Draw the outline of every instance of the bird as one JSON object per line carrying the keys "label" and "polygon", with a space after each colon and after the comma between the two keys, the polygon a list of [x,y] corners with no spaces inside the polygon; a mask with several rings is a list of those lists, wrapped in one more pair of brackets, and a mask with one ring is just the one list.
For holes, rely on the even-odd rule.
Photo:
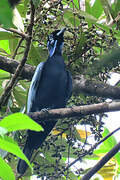
{"label": "bird", "polygon": [[[47,43],[48,53],[49,53],[48,58],[45,62],[41,62],[37,67],[32,79],[28,94],[27,109],[27,113],[32,112],[40,111],[44,109],[52,109],[63,108],[66,106],[67,102],[71,96],[72,92],[72,78],[71,74],[66,68],[63,57],[62,56],[62,52],[64,41],[64,32],[66,31],[66,27],[62,29],[53,31],[48,37]],[[42,121],[41,126],[43,127],[44,131],[36,132],[37,131],[28,130],[27,133],[27,139],[24,147],[23,152],[29,160],[30,160],[35,149],[38,149],[42,144],[53,128],[55,126],[56,122],[55,120],[51,121]],[[19,174],[24,174],[28,166],[25,161],[20,159],[18,163],[17,170]]]}

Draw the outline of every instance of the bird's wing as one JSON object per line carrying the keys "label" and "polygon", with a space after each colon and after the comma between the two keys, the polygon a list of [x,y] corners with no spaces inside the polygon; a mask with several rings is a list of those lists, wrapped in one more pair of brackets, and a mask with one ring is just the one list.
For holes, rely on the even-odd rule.
{"label": "bird's wing", "polygon": [[36,91],[38,88],[38,87],[40,80],[42,72],[45,62],[41,62],[37,67],[33,76],[30,86],[28,94],[27,109],[27,113],[31,111],[31,108],[36,95]]}
{"label": "bird's wing", "polygon": [[69,71],[65,71],[67,72],[67,85],[66,98],[66,103],[68,101],[72,94],[72,77],[70,72]]}

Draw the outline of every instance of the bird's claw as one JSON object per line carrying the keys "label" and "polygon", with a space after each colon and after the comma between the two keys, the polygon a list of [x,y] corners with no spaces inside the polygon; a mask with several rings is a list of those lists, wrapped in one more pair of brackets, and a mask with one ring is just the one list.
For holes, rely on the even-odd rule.
{"label": "bird's claw", "polygon": [[51,109],[49,108],[44,108],[40,110],[43,112],[47,112]]}

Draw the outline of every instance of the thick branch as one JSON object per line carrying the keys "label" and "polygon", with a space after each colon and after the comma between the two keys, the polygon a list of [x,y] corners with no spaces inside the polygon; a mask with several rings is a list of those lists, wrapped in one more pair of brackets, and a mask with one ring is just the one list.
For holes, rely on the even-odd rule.
{"label": "thick branch", "polygon": [[[111,86],[107,84],[103,83],[97,81],[97,82],[89,80],[86,80],[84,76],[80,75],[82,76],[74,76],[73,79],[73,92],[74,94],[78,94],[81,93],[86,94],[90,96],[98,96],[107,98],[116,99],[120,99],[120,88],[118,87]],[[0,68],[13,74],[14,74],[15,71],[19,63],[19,62],[14,60],[0,55]],[[29,66],[31,65],[26,64],[23,69],[21,75],[22,79],[26,79],[31,80],[35,70],[35,67]]]}
{"label": "thick branch", "polygon": [[[55,109],[43,111],[34,112],[28,113],[28,116],[35,120],[35,121],[39,123],[44,121],[44,122],[46,121],[50,121],[52,118],[52,122],[53,120],[57,121],[57,119],[60,119],[74,117],[82,117],[86,115],[96,114],[101,113],[111,112],[120,111],[120,102],[112,102],[110,103],[101,103],[89,105],[79,106],[74,106],[70,108],[65,108]],[[0,119],[3,119],[3,117],[0,117]]]}
{"label": "thick branch", "polygon": [[[19,64],[19,62],[17,61],[4,56],[1,56],[0,54],[0,69],[2,69],[12,74],[14,74],[16,69]],[[26,66],[24,66],[22,71],[21,73],[21,77],[22,79],[26,79],[31,80],[35,70],[35,67],[31,66],[27,64],[24,65]]]}
{"label": "thick branch", "polygon": [[120,102],[113,102],[111,103],[102,103],[90,105],[80,106],[76,106],[69,108],[63,108],[50,110],[43,112],[45,111],[36,112],[27,114],[31,117],[31,118],[40,123],[41,122],[44,120],[45,121],[50,121],[51,119],[56,121],[58,119],[62,119],[68,117],[66,118],[73,117],[82,117],[86,115],[96,114],[101,113],[117,111],[120,111]]}
{"label": "thick branch", "polygon": [[84,76],[74,76],[73,87],[74,85],[74,93],[76,94],[81,93],[86,94],[90,96],[98,96],[106,98],[116,99],[120,99],[120,88],[118,87],[113,86],[97,81],[86,80]]}

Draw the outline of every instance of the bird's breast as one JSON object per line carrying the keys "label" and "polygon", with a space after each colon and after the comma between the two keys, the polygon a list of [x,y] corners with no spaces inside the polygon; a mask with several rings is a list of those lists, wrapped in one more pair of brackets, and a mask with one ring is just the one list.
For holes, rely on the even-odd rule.
{"label": "bird's breast", "polygon": [[50,62],[46,63],[42,73],[39,85],[37,91],[37,97],[36,95],[37,100],[34,102],[38,103],[36,105],[36,107],[49,108],[56,108],[63,107],[65,103],[65,94],[67,86],[67,75],[64,64],[62,64],[58,62],[54,61],[56,62]]}

